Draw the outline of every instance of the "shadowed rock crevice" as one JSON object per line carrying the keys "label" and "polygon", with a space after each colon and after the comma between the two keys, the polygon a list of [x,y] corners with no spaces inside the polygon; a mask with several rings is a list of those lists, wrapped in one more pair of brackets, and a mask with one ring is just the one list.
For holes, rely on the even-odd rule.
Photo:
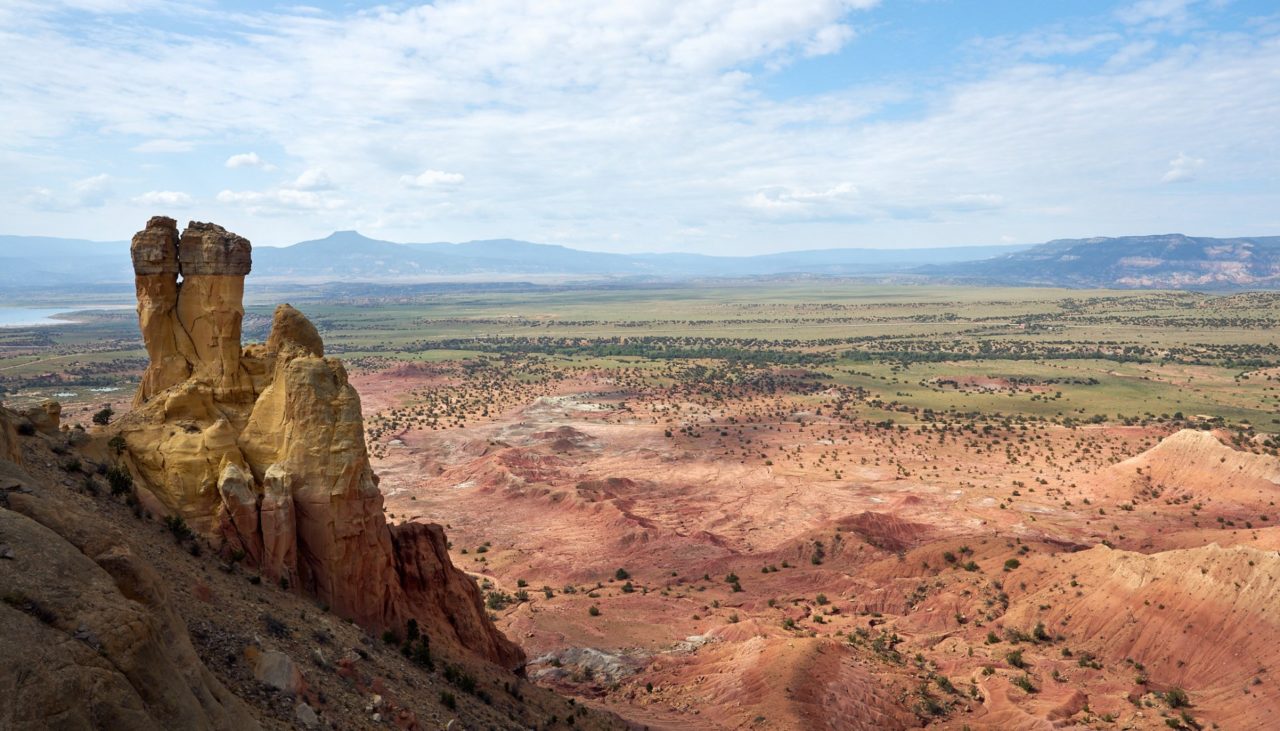
{"label": "shadowed rock crevice", "polygon": [[251,268],[250,242],[214,224],[192,222],[180,236],[173,218],[155,217],[133,239],[139,322],[150,360],[135,399],[135,409],[116,426],[128,445],[124,459],[138,478],[141,496],[154,512],[178,515],[220,544],[225,555],[242,556],[268,579],[310,593],[338,614],[373,630],[400,629],[415,618],[437,642],[466,649],[509,668],[523,664],[523,653],[490,623],[474,582],[450,563],[442,530],[437,526],[388,526],[383,514],[383,498],[368,460],[360,401],[340,360],[327,358],[317,329],[302,313],[287,304],[277,307],[267,342],[240,347],[244,280]]}

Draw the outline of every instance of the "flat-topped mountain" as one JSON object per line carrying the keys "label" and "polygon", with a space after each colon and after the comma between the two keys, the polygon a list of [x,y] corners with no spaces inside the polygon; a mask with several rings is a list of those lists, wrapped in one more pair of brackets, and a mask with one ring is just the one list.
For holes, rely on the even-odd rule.
{"label": "flat-topped mountain", "polygon": [[1193,237],[1180,234],[1056,240],[1026,250],[1009,253],[990,259],[931,266],[920,271],[925,274],[982,283],[1064,286],[1177,289],[1272,288],[1280,285],[1280,236],[1228,238]]}

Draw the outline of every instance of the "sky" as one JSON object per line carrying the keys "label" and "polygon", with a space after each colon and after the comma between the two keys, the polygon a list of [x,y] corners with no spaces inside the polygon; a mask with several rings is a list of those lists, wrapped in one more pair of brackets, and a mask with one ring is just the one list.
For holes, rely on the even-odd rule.
{"label": "sky", "polygon": [[418,242],[514,238],[600,251],[741,254],[852,246],[887,248],[1038,242],[1058,238],[1179,232],[1205,236],[1280,235],[1280,4],[1272,0],[633,0],[442,0],[428,4],[217,2],[197,0],[0,0],[0,233],[120,240],[158,214],[219,223],[261,245],[283,245],[351,228],[374,238]]}

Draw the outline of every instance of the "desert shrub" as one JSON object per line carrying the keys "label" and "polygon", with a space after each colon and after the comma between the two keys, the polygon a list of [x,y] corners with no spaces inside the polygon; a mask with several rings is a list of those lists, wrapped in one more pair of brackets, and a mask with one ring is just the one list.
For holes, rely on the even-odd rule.
{"label": "desert shrub", "polygon": [[500,610],[504,608],[515,601],[514,597],[503,592],[499,591],[493,591],[488,594],[486,598],[486,605],[489,610],[496,611]]}
{"label": "desert shrub", "polygon": [[466,693],[474,695],[477,693],[478,686],[476,678],[455,665],[447,664],[444,670],[444,676],[447,681]]}
{"label": "desert shrub", "polygon": [[164,518],[165,527],[171,532],[176,541],[181,542],[191,538],[193,534],[182,516],[178,515],[172,515]]}
{"label": "desert shrub", "polygon": [[100,426],[104,426],[110,423],[111,418],[114,416],[114,411],[109,405],[96,412],[92,417],[93,423]]}
{"label": "desert shrub", "polygon": [[132,493],[133,489],[133,480],[131,474],[124,467],[114,466],[108,468],[106,476],[112,496]]}
{"label": "desert shrub", "polygon": [[290,635],[290,631],[287,625],[282,621],[270,614],[263,614],[262,619],[267,632],[270,636],[278,638],[286,638]]}
{"label": "desert shrub", "polygon": [[1047,632],[1044,624],[1040,621],[1035,627],[1032,634],[1035,640],[1039,642],[1050,642],[1054,639]]}
{"label": "desert shrub", "polygon": [[414,638],[407,641],[400,647],[403,655],[419,666],[429,670],[434,669],[434,662],[431,654],[429,637],[425,635],[418,635],[416,623],[413,625]]}
{"label": "desert shrub", "polygon": [[1183,689],[1175,687],[1165,692],[1163,696],[1166,703],[1172,708],[1188,707],[1190,703],[1188,695]]}
{"label": "desert shrub", "polygon": [[1032,694],[1038,692],[1039,690],[1034,684],[1031,678],[1028,674],[1024,673],[1024,674],[1013,679],[1011,682],[1028,693]]}

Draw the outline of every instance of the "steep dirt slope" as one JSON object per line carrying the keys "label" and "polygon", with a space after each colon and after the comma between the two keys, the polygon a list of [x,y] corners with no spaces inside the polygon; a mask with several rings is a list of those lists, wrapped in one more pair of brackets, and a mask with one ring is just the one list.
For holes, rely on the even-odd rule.
{"label": "steep dirt slope", "polygon": [[[1275,693],[1274,669],[1280,667],[1280,621],[1273,610],[1280,605],[1280,555],[1275,551],[1209,545],[1146,555],[1098,546],[1083,552],[1034,560],[1009,576],[1008,586],[1026,585],[1025,591],[1014,589],[1011,605],[1003,620],[1005,626],[1030,628],[1040,622],[1074,651],[1096,654],[1104,668],[1123,668],[1130,677],[1128,685],[1116,688],[1110,705],[1124,707],[1117,701],[1178,687],[1189,692],[1190,709],[1201,722],[1217,722],[1221,728],[1266,728],[1280,712],[1280,694]],[[1090,696],[1094,710],[1106,710],[1107,700]]]}

